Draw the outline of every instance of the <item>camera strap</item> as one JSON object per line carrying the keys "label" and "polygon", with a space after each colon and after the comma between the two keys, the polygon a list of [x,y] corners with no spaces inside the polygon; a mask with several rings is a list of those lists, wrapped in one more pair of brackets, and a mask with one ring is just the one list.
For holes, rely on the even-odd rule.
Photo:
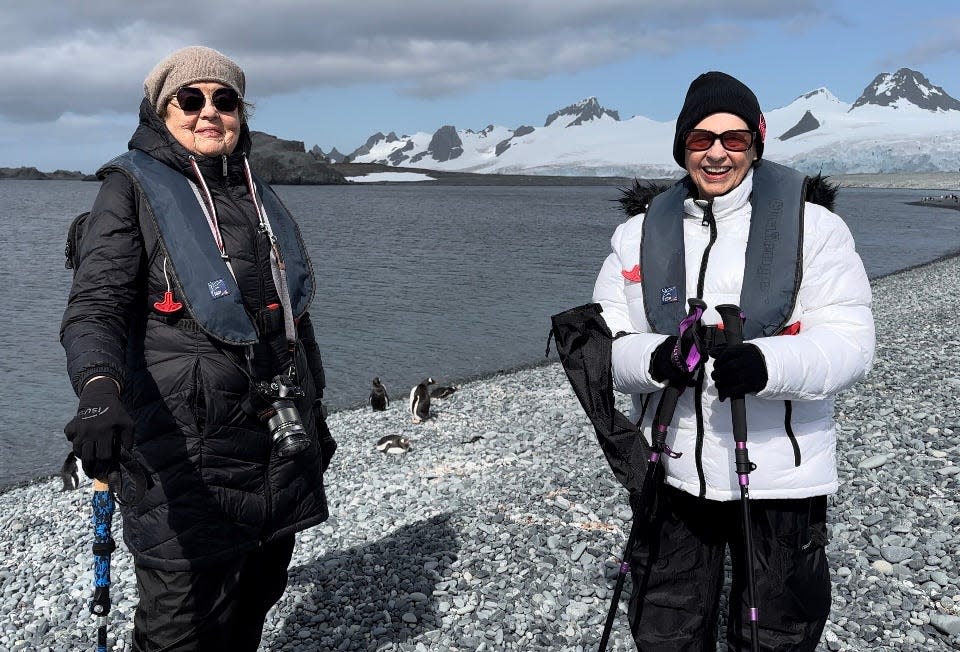
{"label": "camera strap", "polygon": [[260,220],[259,230],[267,235],[271,246],[270,255],[272,278],[278,294],[283,314],[284,329],[290,356],[291,369],[295,369],[294,360],[294,353],[297,339],[296,332],[296,325],[294,320],[283,255],[265,209],[258,196],[246,156],[243,157],[244,170],[251,198]]}
{"label": "camera strap", "polygon": [[[290,374],[295,374],[295,352],[297,340],[296,325],[293,315],[290,294],[287,282],[286,271],[282,252],[266,211],[259,197],[246,156],[243,159],[245,177],[252,202],[257,213],[259,221],[258,230],[267,236],[270,246],[270,255],[271,275],[281,304],[285,336],[288,347]],[[225,250],[220,232],[213,198],[195,161],[193,157],[189,158],[204,194],[191,182],[192,187],[207,218],[207,222],[221,255],[231,274],[236,278],[229,256]],[[253,378],[252,355],[252,346],[246,347],[247,369]]]}

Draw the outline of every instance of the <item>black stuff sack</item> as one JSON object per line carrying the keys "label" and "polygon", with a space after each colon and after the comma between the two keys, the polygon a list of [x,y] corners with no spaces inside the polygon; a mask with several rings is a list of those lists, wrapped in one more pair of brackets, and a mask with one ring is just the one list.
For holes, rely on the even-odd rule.
{"label": "black stuff sack", "polygon": [[613,336],[601,315],[602,309],[598,303],[589,303],[551,316],[553,335],[560,361],[579,401],[594,428],[601,448],[617,480],[633,495],[641,491],[650,453],[649,445],[637,426],[615,407],[611,366]]}

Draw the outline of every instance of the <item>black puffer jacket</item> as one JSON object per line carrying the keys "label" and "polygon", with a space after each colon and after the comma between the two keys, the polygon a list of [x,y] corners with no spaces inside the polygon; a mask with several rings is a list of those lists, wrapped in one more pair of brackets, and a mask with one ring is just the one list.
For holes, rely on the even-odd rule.
{"label": "black puffer jacket", "polygon": [[[124,538],[140,565],[168,570],[195,569],[225,560],[256,547],[260,542],[303,529],[325,520],[328,514],[322,476],[322,461],[313,406],[324,390],[323,367],[308,314],[299,316],[296,364],[305,396],[296,402],[307,430],[315,435],[309,449],[291,458],[277,458],[265,426],[242,409],[241,402],[248,395],[249,379],[237,364],[243,360],[243,350],[219,344],[199,330],[191,318],[164,317],[152,307],[163,298],[172,271],[150,219],[137,219],[147,210],[144,198],[132,180],[120,172],[107,172],[86,226],[79,253],[79,261],[61,329],[71,383],[77,393],[93,375],[108,375],[121,384],[124,403],[135,422],[135,455],[146,472],[146,490],[141,500],[123,507]],[[245,179],[243,161],[251,143],[245,124],[235,153],[226,157],[196,157],[215,203],[221,233],[248,313],[252,315],[280,300],[272,279],[267,237],[257,229],[258,220]],[[140,123],[129,144],[196,181],[186,150],[174,139],[145,99],[140,109]],[[276,331],[262,332],[254,354],[256,375],[265,380],[282,371],[289,360],[282,324]],[[133,467],[122,470],[125,489],[134,486]]]}

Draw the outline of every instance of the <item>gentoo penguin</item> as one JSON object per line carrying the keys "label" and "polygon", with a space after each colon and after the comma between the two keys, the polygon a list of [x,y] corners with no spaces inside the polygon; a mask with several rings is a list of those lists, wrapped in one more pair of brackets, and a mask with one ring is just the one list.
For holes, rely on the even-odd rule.
{"label": "gentoo penguin", "polygon": [[431,398],[444,399],[448,397],[452,394],[459,389],[459,386],[437,386],[430,391]]}
{"label": "gentoo penguin", "polygon": [[60,475],[63,481],[63,486],[62,491],[79,489],[79,480],[77,460],[75,455],[71,450],[66,457],[63,463],[60,471]]}
{"label": "gentoo penguin", "polygon": [[409,410],[412,416],[413,423],[417,424],[429,418],[430,414],[430,396],[428,386],[436,383],[433,379],[428,377],[416,386],[411,389],[409,401]]}
{"label": "gentoo penguin", "polygon": [[381,382],[379,377],[375,377],[372,381],[372,388],[369,397],[369,402],[373,411],[382,411],[386,410],[389,404],[389,398],[385,387]]}
{"label": "gentoo penguin", "polygon": [[389,454],[404,454],[410,447],[410,439],[399,435],[386,435],[378,440],[376,447],[382,452]]}

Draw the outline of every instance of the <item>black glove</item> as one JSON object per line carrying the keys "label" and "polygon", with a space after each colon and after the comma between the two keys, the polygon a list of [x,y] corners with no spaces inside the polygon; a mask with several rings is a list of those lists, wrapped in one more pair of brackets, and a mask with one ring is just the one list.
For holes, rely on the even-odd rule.
{"label": "black glove", "polygon": [[657,381],[682,387],[694,385],[694,376],[699,364],[689,369],[686,362],[691,346],[698,346],[691,333],[689,337],[670,336],[656,348],[652,357],[649,369],[652,378]]}
{"label": "black glove", "polygon": [[739,398],[748,393],[755,393],[761,391],[766,385],[768,381],[768,374],[764,358],[758,347],[752,344],[744,343],[721,346],[711,351],[711,355],[716,358],[711,376],[716,386],[720,402],[729,397]]}
{"label": "black glove", "polygon": [[110,378],[100,378],[87,382],[81,392],[77,414],[64,428],[66,438],[73,444],[73,452],[80,461],[84,472],[89,478],[105,480],[109,473],[118,469],[122,448],[129,450],[133,448],[134,423],[122,405],[116,383]]}
{"label": "black glove", "polygon": [[326,471],[338,447],[338,445],[331,433],[326,422],[326,408],[318,398],[313,407],[321,455],[321,472]]}

